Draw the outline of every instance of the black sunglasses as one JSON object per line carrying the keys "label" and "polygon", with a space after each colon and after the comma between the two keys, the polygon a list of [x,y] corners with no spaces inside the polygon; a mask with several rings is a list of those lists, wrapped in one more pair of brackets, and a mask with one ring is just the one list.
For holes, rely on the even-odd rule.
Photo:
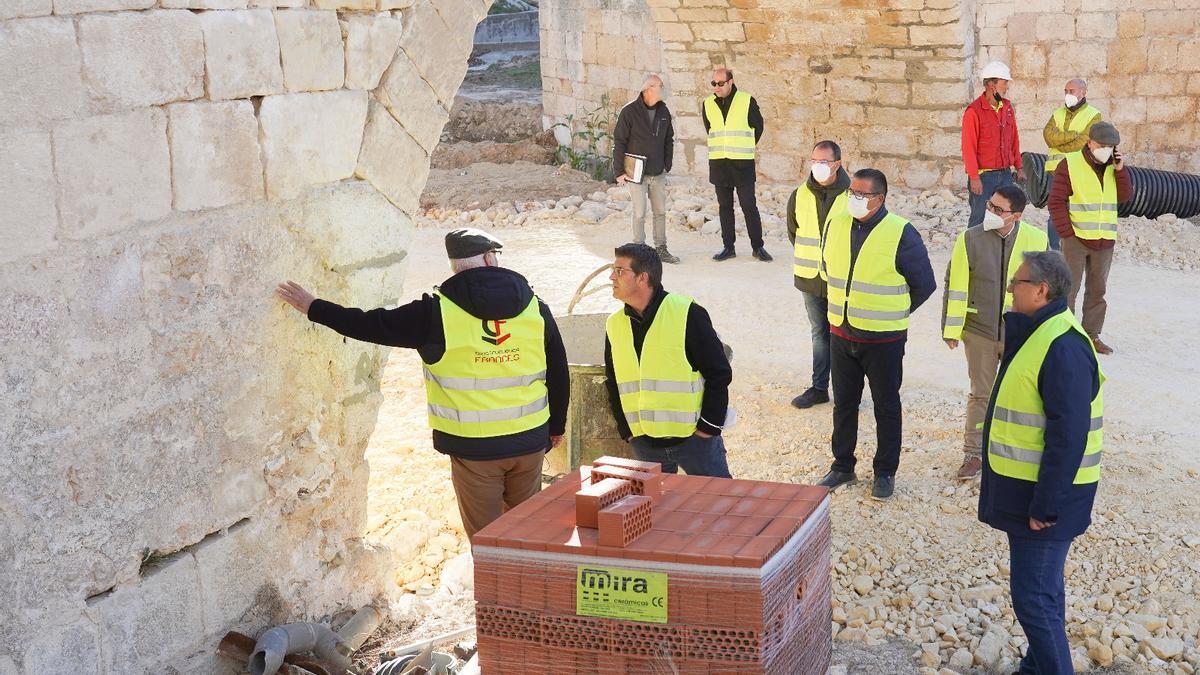
{"label": "black sunglasses", "polygon": [[709,82],[712,87],[719,87],[723,86],[728,83],[731,79],[727,79],[719,82],[714,80]]}

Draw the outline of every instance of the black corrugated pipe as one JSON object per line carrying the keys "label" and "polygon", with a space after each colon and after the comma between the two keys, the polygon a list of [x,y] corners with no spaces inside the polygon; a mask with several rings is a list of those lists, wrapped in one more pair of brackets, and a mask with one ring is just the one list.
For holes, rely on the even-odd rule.
{"label": "black corrugated pipe", "polygon": [[[1134,199],[1119,205],[1118,213],[1120,217],[1137,216],[1152,219],[1164,214],[1173,214],[1180,218],[1189,218],[1200,213],[1200,176],[1187,174],[1127,166],[1135,191]],[[1022,156],[1026,179],[1021,186],[1026,192],[1032,205],[1043,209],[1048,199],[1049,179],[1044,170],[1046,155],[1026,152]]]}

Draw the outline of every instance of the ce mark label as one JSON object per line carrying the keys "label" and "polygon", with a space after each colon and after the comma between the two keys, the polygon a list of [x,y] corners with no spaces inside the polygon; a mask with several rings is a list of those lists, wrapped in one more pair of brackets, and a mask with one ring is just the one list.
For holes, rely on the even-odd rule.
{"label": "ce mark label", "polygon": [[577,566],[576,589],[576,615],[589,616],[657,623],[668,623],[668,577],[666,573],[643,570],[590,565]]}
{"label": "ce mark label", "polygon": [[661,596],[657,596],[652,598],[651,599],[651,606],[659,608],[665,608],[665,598]]}

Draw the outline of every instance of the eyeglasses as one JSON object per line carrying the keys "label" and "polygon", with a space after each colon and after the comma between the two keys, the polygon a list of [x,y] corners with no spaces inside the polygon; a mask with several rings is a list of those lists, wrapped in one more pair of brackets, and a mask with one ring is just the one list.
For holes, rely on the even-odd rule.
{"label": "eyeglasses", "polygon": [[629,268],[625,268],[613,265],[611,268],[614,275],[619,277],[628,272],[632,273],[634,271]]}
{"label": "eyeglasses", "polygon": [[721,87],[728,83],[731,79],[728,79],[721,81],[710,81],[711,87]]}
{"label": "eyeglasses", "polygon": [[990,211],[998,215],[1001,215],[1009,213],[1015,213],[1015,210],[1009,210],[1001,209],[990,200],[986,202],[986,208]]}
{"label": "eyeglasses", "polygon": [[1041,284],[1043,282],[1036,282],[1030,279],[1020,279],[1015,277],[1009,281],[1009,287],[1013,288],[1022,283],[1028,284],[1036,286]]}
{"label": "eyeglasses", "polygon": [[870,199],[881,194],[882,193],[867,193],[850,190],[851,196],[861,199]]}
{"label": "eyeglasses", "polygon": [[836,163],[841,160],[830,160],[816,159],[812,159],[809,161],[813,164],[817,164],[830,165]]}

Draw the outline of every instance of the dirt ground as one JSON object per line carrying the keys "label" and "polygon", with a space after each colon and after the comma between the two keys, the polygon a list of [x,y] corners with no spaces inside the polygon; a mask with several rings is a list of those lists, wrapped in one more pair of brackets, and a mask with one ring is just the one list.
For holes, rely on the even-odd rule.
{"label": "dirt ground", "polygon": [[522,161],[502,163],[482,162],[451,169],[432,169],[427,187],[420,200],[421,209],[455,209],[459,210],[486,209],[496,203],[517,199],[528,200],[555,200],[574,195],[587,194],[605,186],[584,173],[569,168]]}

